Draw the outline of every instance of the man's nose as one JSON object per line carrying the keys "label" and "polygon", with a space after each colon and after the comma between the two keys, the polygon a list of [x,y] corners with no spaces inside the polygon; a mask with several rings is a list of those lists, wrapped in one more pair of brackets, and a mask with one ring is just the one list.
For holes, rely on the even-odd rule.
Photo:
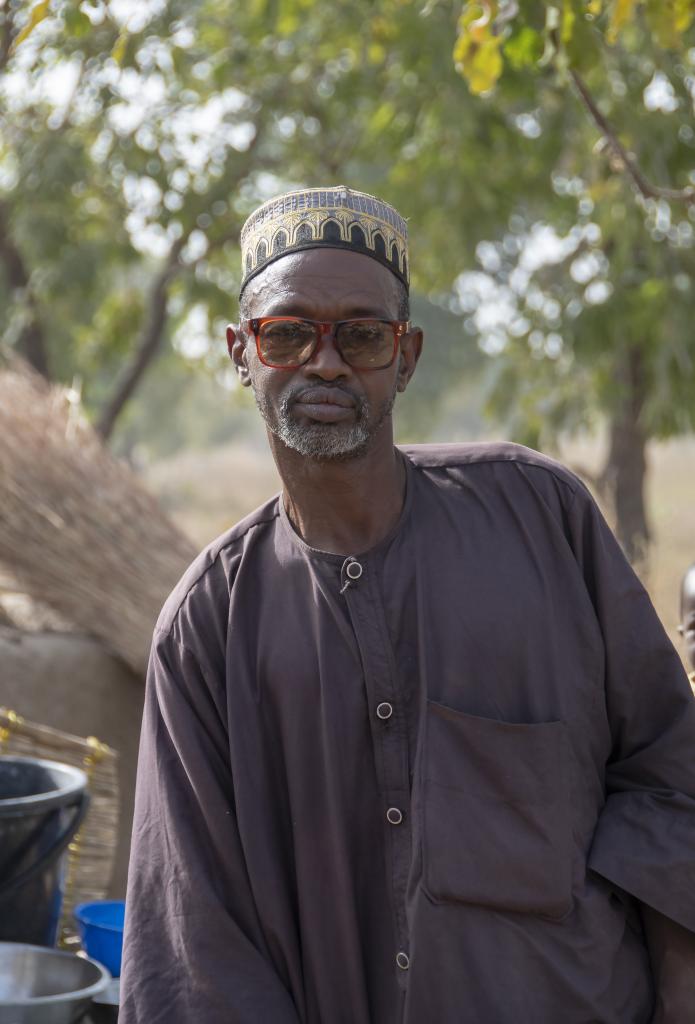
{"label": "man's nose", "polygon": [[350,375],[351,370],[347,363],[343,360],[338,349],[335,344],[335,328],[322,328],[320,340],[311,358],[302,368],[307,375],[320,377],[325,380],[333,380]]}

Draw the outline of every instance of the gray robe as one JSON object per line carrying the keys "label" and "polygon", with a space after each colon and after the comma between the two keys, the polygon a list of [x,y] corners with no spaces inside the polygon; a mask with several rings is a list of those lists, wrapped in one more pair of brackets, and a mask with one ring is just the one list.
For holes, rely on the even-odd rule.
{"label": "gray robe", "polygon": [[648,1024],[655,996],[637,902],[641,900],[695,932],[695,704],[682,666],[640,585],[584,486],[563,467],[525,448],[505,444],[404,447],[408,489],[401,518],[389,536],[369,552],[326,553],[309,548],[295,533],[277,497],[204,549],[167,600],[155,630],[147,684],[128,895],[121,1024],[514,1024]]}

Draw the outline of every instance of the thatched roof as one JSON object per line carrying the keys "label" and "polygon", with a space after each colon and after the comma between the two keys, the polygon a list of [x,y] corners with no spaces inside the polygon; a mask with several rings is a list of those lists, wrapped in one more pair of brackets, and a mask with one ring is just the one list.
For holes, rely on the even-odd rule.
{"label": "thatched roof", "polygon": [[5,356],[0,367],[0,562],[28,595],[50,608],[81,631],[94,636],[136,670],[144,670],[154,621],[167,595],[195,554],[195,547],[168,518],[131,469],[113,455],[82,415],[78,397],[67,388],[54,386],[14,356]]}

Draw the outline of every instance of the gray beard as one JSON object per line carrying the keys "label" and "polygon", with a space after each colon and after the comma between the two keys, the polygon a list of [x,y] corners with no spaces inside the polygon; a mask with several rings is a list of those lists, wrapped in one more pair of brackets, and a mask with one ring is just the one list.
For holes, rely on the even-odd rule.
{"label": "gray beard", "polygon": [[370,405],[364,397],[356,397],[355,421],[352,425],[320,423],[299,423],[292,414],[295,396],[286,394],[276,411],[265,396],[253,388],[257,405],[269,431],[288,448],[305,457],[319,461],[337,461],[353,459],[364,455],[369,448],[374,437],[392,411],[397,391],[395,382],[392,395],[383,402],[376,416],[372,418]]}

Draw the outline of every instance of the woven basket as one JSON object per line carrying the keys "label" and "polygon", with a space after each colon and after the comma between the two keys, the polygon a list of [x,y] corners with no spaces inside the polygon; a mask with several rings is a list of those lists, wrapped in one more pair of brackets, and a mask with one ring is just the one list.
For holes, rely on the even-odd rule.
{"label": "woven basket", "polygon": [[62,915],[59,932],[59,946],[72,948],[80,943],[71,911],[80,902],[105,899],[113,870],[118,832],[119,794],[117,771],[118,753],[92,736],[84,739],[51,728],[26,721],[14,712],[0,706],[0,754],[43,758],[58,761],[82,769],[87,774],[89,782],[90,806],[84,823],[68,847],[68,859]]}

